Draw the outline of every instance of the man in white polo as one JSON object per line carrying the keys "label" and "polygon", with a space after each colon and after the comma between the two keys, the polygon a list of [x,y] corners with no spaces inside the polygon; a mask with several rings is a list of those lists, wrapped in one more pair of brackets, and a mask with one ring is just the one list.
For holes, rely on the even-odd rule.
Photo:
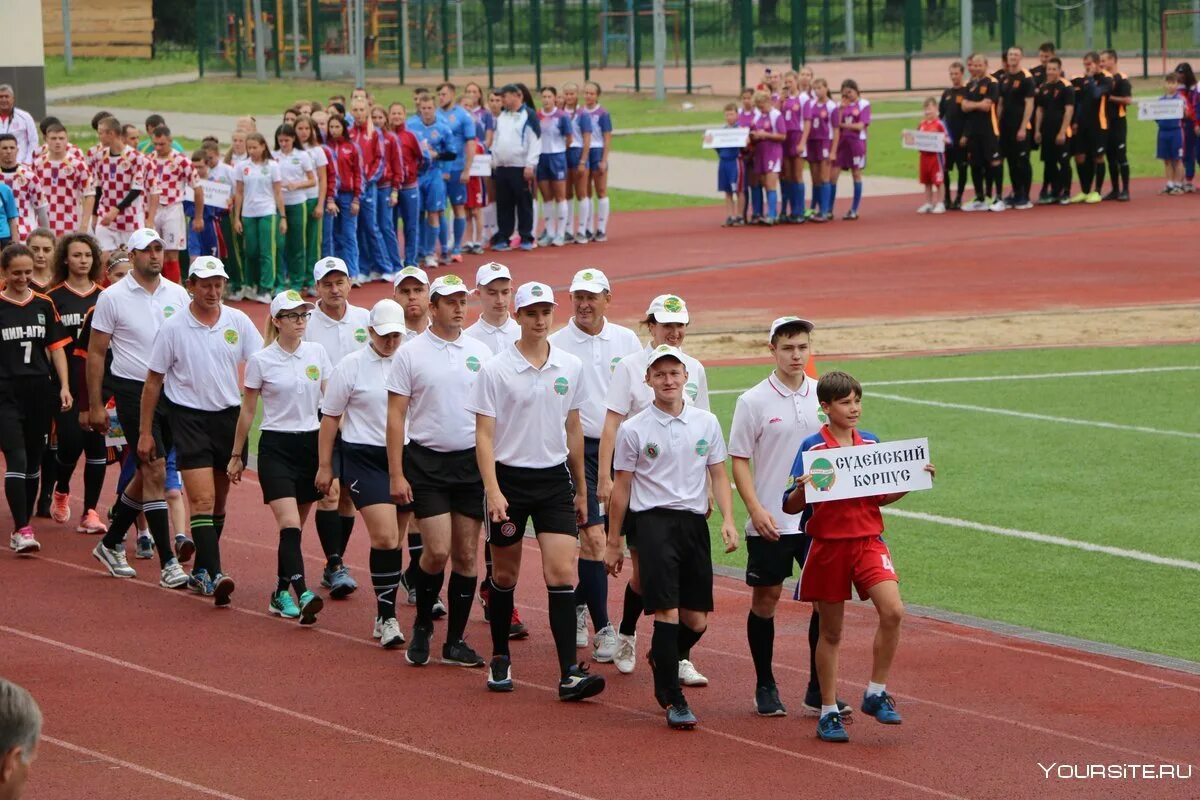
{"label": "man in white polo", "polygon": [[511,316],[512,286],[511,274],[508,267],[497,262],[489,262],[479,267],[476,276],[476,291],[480,305],[480,318],[464,330],[466,334],[486,344],[494,355],[520,337],[520,328]]}
{"label": "man in white polo", "polygon": [[38,129],[32,116],[27,112],[15,106],[15,92],[10,84],[0,84],[0,134],[11,134],[16,138],[18,145],[18,163],[32,165],[34,156],[38,149]]}

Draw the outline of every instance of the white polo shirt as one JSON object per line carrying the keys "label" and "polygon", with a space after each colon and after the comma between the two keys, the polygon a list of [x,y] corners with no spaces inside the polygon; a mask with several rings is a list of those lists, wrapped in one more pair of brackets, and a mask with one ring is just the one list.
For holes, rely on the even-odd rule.
{"label": "white polo shirt", "polygon": [[241,215],[246,218],[261,218],[277,214],[274,193],[275,184],[280,183],[280,172],[278,163],[272,159],[256,164],[248,159],[235,167],[235,180],[243,185],[243,195]]}
{"label": "white polo shirt", "polygon": [[165,375],[164,392],[173,403],[191,409],[203,411],[219,411],[241,405],[241,390],[238,366],[263,347],[263,338],[246,314],[237,309],[221,305],[217,323],[211,327],[201,324],[187,305],[162,325],[151,352],[148,369]]}
{"label": "white polo shirt", "polygon": [[[281,183],[298,183],[303,181],[307,178],[307,174],[315,170],[310,152],[294,148],[290,154],[286,155],[277,149],[273,154],[278,166]],[[306,199],[306,189],[291,190],[282,192],[285,207],[304,203]]]}
{"label": "white polo shirt", "polygon": [[321,404],[322,413],[342,417],[340,428],[343,441],[363,445],[386,446],[387,411],[388,403],[386,381],[395,357],[384,358],[369,346],[349,354],[339,363],[335,365]]}
{"label": "white polo shirt", "polygon": [[413,442],[445,454],[475,448],[475,415],[464,407],[484,363],[492,358],[492,353],[483,343],[460,332],[456,341],[447,342],[427,330],[398,350],[386,384],[388,392],[411,398],[407,416],[407,435]]}
{"label": "white polo shirt", "polygon": [[368,323],[370,314],[367,309],[348,304],[341,320],[335,320],[324,313],[319,304],[313,311],[305,331],[304,340],[320,344],[324,347],[331,362],[336,366],[350,353],[365,347],[369,341]]}
{"label": "white polo shirt", "polygon": [[322,383],[329,380],[333,366],[324,348],[317,343],[301,341],[294,352],[288,353],[277,341],[249,356],[243,381],[246,388],[260,391],[263,411],[260,429],[265,431],[290,432],[307,432],[319,429],[318,409],[320,405]]}
{"label": "white polo shirt", "polygon": [[[615,367],[609,387],[605,404],[607,409],[629,417],[640,412],[652,403],[654,396],[653,390],[645,381],[648,360],[653,348],[648,347],[626,354]],[[707,376],[703,366],[694,358],[684,353],[683,357],[688,377],[684,389],[685,401],[705,410],[709,409]]]}
{"label": "white polo shirt", "polygon": [[641,348],[641,343],[634,331],[606,320],[600,332],[594,336],[582,331],[571,318],[565,326],[550,336],[551,343],[579,358],[587,372],[587,394],[580,409],[580,413],[585,437],[599,439],[602,433],[606,412],[605,400],[612,377],[622,357]]}
{"label": "white polo shirt", "polygon": [[117,377],[144,383],[147,375],[147,368],[156,337],[164,322],[186,308],[191,300],[184,287],[161,277],[157,287],[151,294],[130,275],[105,289],[99,296],[93,315],[92,325],[95,330],[111,336],[110,348],[113,354],[112,373]]}
{"label": "white polo shirt", "polygon": [[[768,377],[738,397],[734,411],[728,448],[730,456],[751,459],[754,476],[754,488],[760,502],[771,514],[781,535],[800,533],[801,514],[789,515],[782,512],[783,496],[796,455],[804,439],[819,431],[824,422],[816,396],[816,381],[806,376],[800,387],[794,392],[784,385],[773,370]],[[748,519],[745,530],[747,536],[759,535]]]}
{"label": "white polo shirt", "polygon": [[682,413],[677,418],[652,405],[623,422],[618,430],[614,453],[614,470],[633,473],[629,509],[638,512],[654,509],[672,509],[704,514],[708,511],[707,469],[710,465],[722,463],[727,456],[719,420],[710,412],[685,403]]}
{"label": "white polo shirt", "polygon": [[[306,199],[317,199],[320,193],[319,180],[321,172],[326,168],[329,162],[323,147],[319,145],[303,150],[311,159],[317,179],[317,183],[307,189],[303,190]],[[327,192],[330,190],[327,184]]]}
{"label": "white polo shirt", "polygon": [[494,355],[520,338],[520,327],[510,315],[500,327],[490,325],[481,318],[464,330],[466,334],[484,343]]}
{"label": "white polo shirt", "polygon": [[538,370],[512,344],[484,364],[466,403],[467,411],[495,418],[494,453],[497,461],[511,467],[542,469],[566,463],[568,453],[565,421],[569,411],[579,409],[587,390],[584,384],[586,380],[582,364],[578,358],[551,344],[547,362]]}

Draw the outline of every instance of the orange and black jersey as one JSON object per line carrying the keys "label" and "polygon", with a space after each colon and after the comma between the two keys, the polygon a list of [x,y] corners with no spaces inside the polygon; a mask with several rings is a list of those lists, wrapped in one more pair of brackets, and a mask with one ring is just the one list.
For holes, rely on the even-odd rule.
{"label": "orange and black jersey", "polygon": [[1031,69],[1030,72],[1034,80],[1035,87],[1040,87],[1046,82],[1047,78],[1045,65],[1040,64]]}
{"label": "orange and black jersey", "polygon": [[83,328],[84,320],[88,313],[97,303],[101,290],[99,286],[93,284],[87,292],[81,294],[65,283],[57,285],[45,294],[50,297],[59,313],[61,322],[71,338],[67,351],[69,355],[73,353]]}
{"label": "orange and black jersey", "polygon": [[1037,89],[1035,100],[1035,110],[1040,108],[1042,115],[1042,128],[1041,132],[1043,139],[1052,139],[1057,136],[1062,124],[1067,108],[1073,108],[1075,104],[1075,89],[1072,83],[1061,77],[1057,82],[1045,83]]}
{"label": "orange and black jersey", "polygon": [[48,296],[32,291],[25,301],[19,303],[0,293],[0,381],[30,377],[44,377],[49,379],[52,373],[48,352],[66,347],[72,338],[62,325],[55,304]]}
{"label": "orange and black jersey", "polygon": [[1089,75],[1079,76],[1073,79],[1072,83],[1076,91],[1076,105],[1073,121],[1078,127],[1090,130],[1107,130],[1108,126],[1107,108],[1109,95],[1112,88],[1112,77],[1102,70]]}
{"label": "orange and black jersey", "polygon": [[999,135],[999,130],[996,105],[999,99],[999,82],[989,74],[980,78],[971,80],[966,86],[964,100],[975,102],[986,100],[992,100],[992,105],[990,109],[969,111],[965,113],[964,134],[969,136],[985,134],[990,131],[995,135]]}
{"label": "orange and black jersey", "polygon": [[952,138],[956,139],[964,133],[965,115],[962,109],[962,103],[966,93],[966,85],[958,87],[950,87],[944,90],[939,101],[939,115]]}
{"label": "orange and black jersey", "polygon": [[1020,128],[1024,113],[1026,100],[1034,97],[1036,86],[1032,75],[1029,71],[1022,69],[1015,73],[1005,72],[999,81],[1002,102],[1001,117],[1000,121],[1002,130],[1009,133],[1014,133]]}
{"label": "orange and black jersey", "polygon": [[[1112,84],[1110,94],[1115,97],[1132,97],[1132,89],[1131,84],[1127,76],[1120,72],[1111,73]],[[1113,102],[1107,101],[1106,108],[1108,127],[1112,130],[1125,120],[1127,113],[1127,107]]]}

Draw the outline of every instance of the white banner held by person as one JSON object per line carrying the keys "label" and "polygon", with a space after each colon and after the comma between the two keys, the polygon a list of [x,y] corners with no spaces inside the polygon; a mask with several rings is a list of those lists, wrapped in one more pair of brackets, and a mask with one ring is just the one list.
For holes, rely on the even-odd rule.
{"label": "white banner held by person", "polygon": [[749,129],[742,127],[726,127],[706,130],[703,137],[702,149],[712,149],[732,147],[744,148],[749,140]]}
{"label": "white banner held by person", "polygon": [[476,153],[473,158],[471,168],[469,172],[469,177],[486,177],[492,175],[491,155],[486,153]]}
{"label": "white banner held by person", "polygon": [[945,153],[945,137],[943,133],[935,131],[902,130],[902,147],[906,149],[934,153]]}
{"label": "white banner held by person", "polygon": [[[232,189],[229,185],[209,180],[201,180],[196,183],[204,192],[204,206],[225,210],[231,209]],[[193,187],[185,187],[183,199],[194,203],[194,197],[195,193]]]}
{"label": "white banner held by person", "polygon": [[928,489],[932,488],[932,476],[923,469],[930,463],[927,437],[868,445],[822,450],[806,451],[803,455],[804,472],[813,476],[806,488],[806,502],[812,503]]}
{"label": "white banner held by person", "polygon": [[1159,120],[1182,119],[1184,115],[1184,102],[1182,98],[1172,98],[1168,99],[1144,100],[1138,102],[1138,121],[1154,121]]}

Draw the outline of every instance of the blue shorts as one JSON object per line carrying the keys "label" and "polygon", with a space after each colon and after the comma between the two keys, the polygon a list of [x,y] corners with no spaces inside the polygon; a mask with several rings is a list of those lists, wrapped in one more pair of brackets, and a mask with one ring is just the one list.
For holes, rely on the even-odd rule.
{"label": "blue shorts", "polygon": [[341,447],[342,462],[341,481],[344,491],[349,491],[351,498],[356,509],[381,504],[391,504],[387,452],[385,447],[350,443],[343,441]]}
{"label": "blue shorts", "polygon": [[1167,161],[1183,160],[1184,143],[1183,130],[1179,129],[1159,130],[1157,141],[1157,159]]}
{"label": "blue shorts", "polygon": [[544,153],[540,155],[536,173],[537,181],[565,181],[567,164],[566,153]]}
{"label": "blue shorts", "polygon": [[587,510],[587,518],[584,527],[588,527],[607,524],[607,515],[601,511],[597,496],[600,439],[584,437],[584,456]]}
{"label": "blue shorts", "polygon": [[440,178],[440,173],[435,176],[421,180],[419,184],[420,198],[420,204],[423,211],[436,213],[444,211],[446,203],[446,182]]}
{"label": "blue shorts", "polygon": [[567,154],[567,167],[569,171],[574,171],[578,169],[582,160],[582,147],[573,147],[568,149]]}
{"label": "blue shorts", "polygon": [[[449,171],[449,178],[445,180],[445,194],[447,198],[452,206],[460,206],[465,205],[467,198],[467,184],[461,181],[462,169]],[[442,204],[444,206],[444,200]]]}
{"label": "blue shorts", "polygon": [[603,148],[590,148],[588,155],[588,167],[589,171],[594,171],[598,170],[603,156]]}
{"label": "blue shorts", "polygon": [[734,195],[741,191],[742,183],[742,162],[740,158],[733,159],[720,159],[718,169],[717,191]]}

